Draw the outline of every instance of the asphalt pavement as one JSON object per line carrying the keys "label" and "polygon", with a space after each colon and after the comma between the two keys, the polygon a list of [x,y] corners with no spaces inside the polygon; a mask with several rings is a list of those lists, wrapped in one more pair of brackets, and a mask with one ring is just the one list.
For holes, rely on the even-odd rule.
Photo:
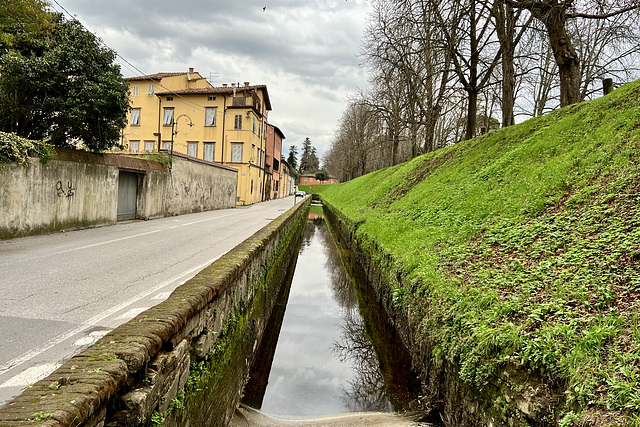
{"label": "asphalt pavement", "polygon": [[4,405],[29,385],[47,376],[67,359],[92,344],[111,330],[167,298],[174,289],[293,206],[295,197],[289,197],[232,209],[212,211],[146,221],[132,221],[111,226],[0,241],[0,406]]}

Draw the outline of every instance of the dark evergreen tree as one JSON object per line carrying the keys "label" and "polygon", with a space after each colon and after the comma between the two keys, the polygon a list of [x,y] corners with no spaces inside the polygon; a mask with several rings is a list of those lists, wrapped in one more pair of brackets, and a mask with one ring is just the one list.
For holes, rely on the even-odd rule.
{"label": "dark evergreen tree", "polygon": [[320,170],[315,174],[315,178],[320,181],[325,181],[329,179],[329,176],[326,170]]}
{"label": "dark evergreen tree", "polygon": [[[59,14],[52,14],[41,9],[42,3],[31,0],[19,0],[0,5],[0,12],[7,12],[21,20],[19,26],[9,19],[0,18],[0,130],[13,133],[31,139],[49,139],[52,144],[62,146],[84,145],[87,149],[98,151],[111,148],[118,145],[121,130],[126,124],[126,117],[129,109],[128,86],[121,76],[119,66],[114,64],[115,52],[101,45],[101,41],[75,20],[67,21]],[[40,11],[32,14],[32,9]]]}
{"label": "dark evergreen tree", "polygon": [[307,172],[313,173],[317,172],[320,169],[319,164],[319,159],[317,156],[316,152],[316,148],[312,145],[311,152],[311,153],[309,157],[309,171]]}
{"label": "dark evergreen tree", "polygon": [[299,172],[302,174],[309,173],[314,173],[319,170],[319,160],[316,153],[316,149],[311,143],[310,139],[307,137],[303,142],[303,150],[300,162]]}
{"label": "dark evergreen tree", "polygon": [[311,152],[311,147],[312,147],[310,139],[306,137],[302,144],[302,153],[298,170],[302,174],[306,173],[310,171],[309,167],[309,163]]}
{"label": "dark evergreen tree", "polygon": [[291,145],[289,148],[289,153],[287,158],[287,162],[291,168],[296,169],[298,165],[297,162],[297,155],[298,153],[296,145]]}

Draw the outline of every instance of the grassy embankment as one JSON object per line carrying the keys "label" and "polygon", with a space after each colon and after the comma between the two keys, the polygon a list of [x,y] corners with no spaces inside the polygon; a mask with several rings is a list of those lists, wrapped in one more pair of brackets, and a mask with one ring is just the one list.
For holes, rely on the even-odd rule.
{"label": "grassy embankment", "polygon": [[572,106],[539,118],[443,149],[337,186],[318,186],[313,189],[357,224],[357,240],[374,243],[393,259],[394,273],[403,275],[403,287],[392,290],[396,303],[421,308],[424,315],[420,335],[437,344],[433,353],[459,363],[461,379],[481,387],[506,362],[532,367],[565,384],[567,403],[561,425],[569,425],[595,410],[611,410],[629,419],[629,425],[640,425],[640,187],[640,80],[595,101]]}

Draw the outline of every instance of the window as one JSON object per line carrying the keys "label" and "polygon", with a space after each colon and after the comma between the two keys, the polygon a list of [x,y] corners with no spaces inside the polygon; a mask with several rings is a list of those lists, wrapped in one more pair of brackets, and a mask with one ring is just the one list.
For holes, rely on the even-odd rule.
{"label": "window", "polygon": [[155,91],[155,88],[153,84],[149,84],[148,86],[147,95],[154,95]]}
{"label": "window", "polygon": [[167,96],[166,99],[166,101],[173,101],[173,96]]}
{"label": "window", "polygon": [[214,101],[216,100],[216,96],[208,96],[208,101]]}
{"label": "window", "polygon": [[232,150],[231,157],[231,162],[240,163],[242,162],[242,158],[243,144],[241,143],[232,143],[231,146]]}
{"label": "window", "polygon": [[279,160],[275,158],[273,160],[273,170],[275,171],[279,171]]}
{"label": "window", "polygon": [[188,149],[187,153],[188,155],[193,157],[197,157],[198,147],[198,143],[196,142],[189,142],[188,145]]}
{"label": "window", "polygon": [[136,108],[132,110],[131,115],[131,119],[130,124],[133,126],[139,126],[140,124],[140,116],[141,110],[140,108]]}
{"label": "window", "polygon": [[163,149],[170,150],[171,148],[171,141],[163,141],[162,144]]}
{"label": "window", "polygon": [[237,130],[242,130],[242,115],[235,115],[234,129]]}
{"label": "window", "polygon": [[132,85],[131,88],[132,95],[133,97],[137,97],[139,93],[139,85]]}
{"label": "window", "polygon": [[217,109],[215,108],[205,108],[205,126],[215,126],[216,124],[216,115]]}
{"label": "window", "polygon": [[163,125],[167,126],[171,126],[173,124],[174,110],[173,108],[164,108]]}
{"label": "window", "polygon": [[145,151],[148,152],[152,152],[154,151],[154,147],[155,143],[154,141],[145,141]]}
{"label": "window", "polygon": [[255,134],[256,132],[256,121],[254,117],[253,120],[253,125],[252,130]]}
{"label": "window", "polygon": [[275,191],[277,192],[279,188],[279,181],[275,181]]}
{"label": "window", "polygon": [[214,161],[215,151],[215,143],[211,142],[207,143],[204,143],[204,151],[203,156],[204,160],[210,161],[212,162]]}
{"label": "window", "polygon": [[[257,164],[258,160],[258,156],[259,154],[257,150],[255,150],[255,144],[252,144],[251,148],[250,157],[250,162]],[[256,157],[254,157],[254,149],[256,152]]]}
{"label": "window", "polygon": [[139,150],[139,141],[130,141],[130,146],[129,151],[132,152],[138,152]]}

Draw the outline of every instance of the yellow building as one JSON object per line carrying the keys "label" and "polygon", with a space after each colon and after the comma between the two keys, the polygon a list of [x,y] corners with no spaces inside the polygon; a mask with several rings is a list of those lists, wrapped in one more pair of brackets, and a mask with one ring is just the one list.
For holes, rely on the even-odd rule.
{"label": "yellow building", "polygon": [[126,79],[130,86],[131,111],[128,124],[123,131],[123,145],[131,152],[156,152],[160,149],[178,152],[199,159],[226,165],[238,170],[237,204],[250,204],[264,200],[266,131],[267,113],[272,109],[266,85],[233,84],[214,87],[198,73],[190,69],[184,73],[162,73]]}

